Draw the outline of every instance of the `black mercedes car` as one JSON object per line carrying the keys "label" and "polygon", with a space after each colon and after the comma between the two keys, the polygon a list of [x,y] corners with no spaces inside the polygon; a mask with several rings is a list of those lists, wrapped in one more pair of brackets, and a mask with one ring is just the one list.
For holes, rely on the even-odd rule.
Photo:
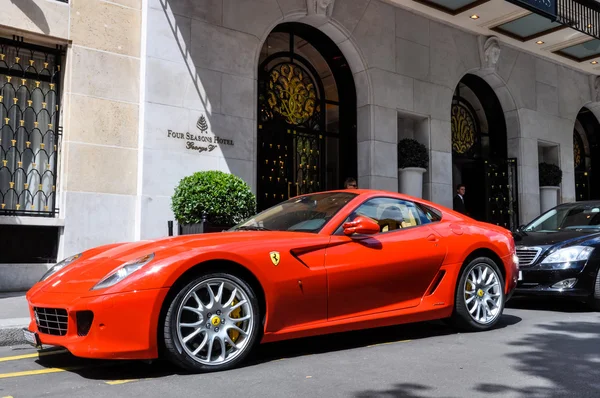
{"label": "black mercedes car", "polygon": [[544,213],[527,225],[520,228],[513,232],[520,268],[518,284],[514,296],[549,295],[582,299],[591,305],[595,310],[600,310],[600,200],[562,204]]}

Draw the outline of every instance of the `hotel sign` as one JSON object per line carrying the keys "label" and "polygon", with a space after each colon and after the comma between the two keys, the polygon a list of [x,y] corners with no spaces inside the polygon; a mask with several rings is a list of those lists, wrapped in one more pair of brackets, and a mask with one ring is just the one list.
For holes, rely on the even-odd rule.
{"label": "hotel sign", "polygon": [[557,17],[557,0],[506,0],[509,2],[519,6],[528,10],[532,12],[543,16],[549,18],[552,22],[556,21]]}
{"label": "hotel sign", "polygon": [[204,116],[200,116],[196,125],[201,134],[193,134],[189,132],[183,133],[170,130],[167,131],[167,137],[173,139],[185,141],[185,148],[189,150],[199,152],[197,153],[211,152],[216,149],[220,145],[227,145],[231,146],[235,145],[233,140],[223,138],[213,135],[208,134],[208,125]]}

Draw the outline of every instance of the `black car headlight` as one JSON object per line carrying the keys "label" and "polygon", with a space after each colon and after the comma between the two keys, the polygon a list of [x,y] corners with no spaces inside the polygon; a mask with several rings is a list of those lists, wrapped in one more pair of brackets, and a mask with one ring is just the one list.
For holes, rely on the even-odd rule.
{"label": "black car headlight", "polygon": [[594,249],[593,247],[585,246],[573,246],[558,250],[545,258],[540,264],[552,264],[571,263],[580,261],[584,261],[588,260],[592,253]]}
{"label": "black car headlight", "polygon": [[75,261],[81,257],[82,253],[77,254],[64,259],[49,269],[42,277],[39,282],[45,281],[47,279],[52,275],[59,271],[68,265]]}
{"label": "black car headlight", "polygon": [[137,259],[133,260],[127,262],[117,269],[118,270],[113,271],[96,284],[91,290],[97,290],[107,288],[112,286],[120,282],[132,274],[137,271],[150,262],[151,262],[154,257],[154,253],[151,253]]}

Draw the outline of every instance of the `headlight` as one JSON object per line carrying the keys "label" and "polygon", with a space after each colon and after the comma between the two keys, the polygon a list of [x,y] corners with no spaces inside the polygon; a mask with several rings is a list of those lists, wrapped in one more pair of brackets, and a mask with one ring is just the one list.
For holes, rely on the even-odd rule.
{"label": "headlight", "polygon": [[56,264],[45,273],[40,280],[40,282],[41,282],[49,278],[50,276],[59,271],[76,260],[80,257],[81,257],[82,253],[81,253],[74,255],[63,260]]}
{"label": "headlight", "polygon": [[119,268],[108,275],[95,285],[91,290],[97,290],[107,288],[112,286],[116,284],[124,279],[147,264],[154,258],[154,253],[151,253],[142,257],[128,262],[124,264]]}
{"label": "headlight", "polygon": [[571,246],[573,247],[564,248],[559,250],[545,258],[542,262],[542,264],[560,263],[564,263],[587,260],[590,256],[594,249],[588,246]]}

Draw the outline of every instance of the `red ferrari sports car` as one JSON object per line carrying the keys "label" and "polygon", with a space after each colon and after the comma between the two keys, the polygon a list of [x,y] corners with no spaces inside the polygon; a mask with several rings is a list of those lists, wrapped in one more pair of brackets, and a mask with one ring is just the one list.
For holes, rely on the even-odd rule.
{"label": "red ferrari sports car", "polygon": [[27,294],[31,318],[25,337],[35,346],[49,345],[66,347],[74,356],[109,359],[150,359],[165,357],[192,371],[211,371],[231,368],[242,362],[258,343],[397,324],[445,318],[458,327],[473,331],[490,329],[497,323],[518,281],[518,261],[512,236],[509,230],[476,221],[427,201],[392,192],[365,190],[340,190],[303,195],[281,203],[224,232],[182,236],[98,247],[70,257],[52,267]]}

